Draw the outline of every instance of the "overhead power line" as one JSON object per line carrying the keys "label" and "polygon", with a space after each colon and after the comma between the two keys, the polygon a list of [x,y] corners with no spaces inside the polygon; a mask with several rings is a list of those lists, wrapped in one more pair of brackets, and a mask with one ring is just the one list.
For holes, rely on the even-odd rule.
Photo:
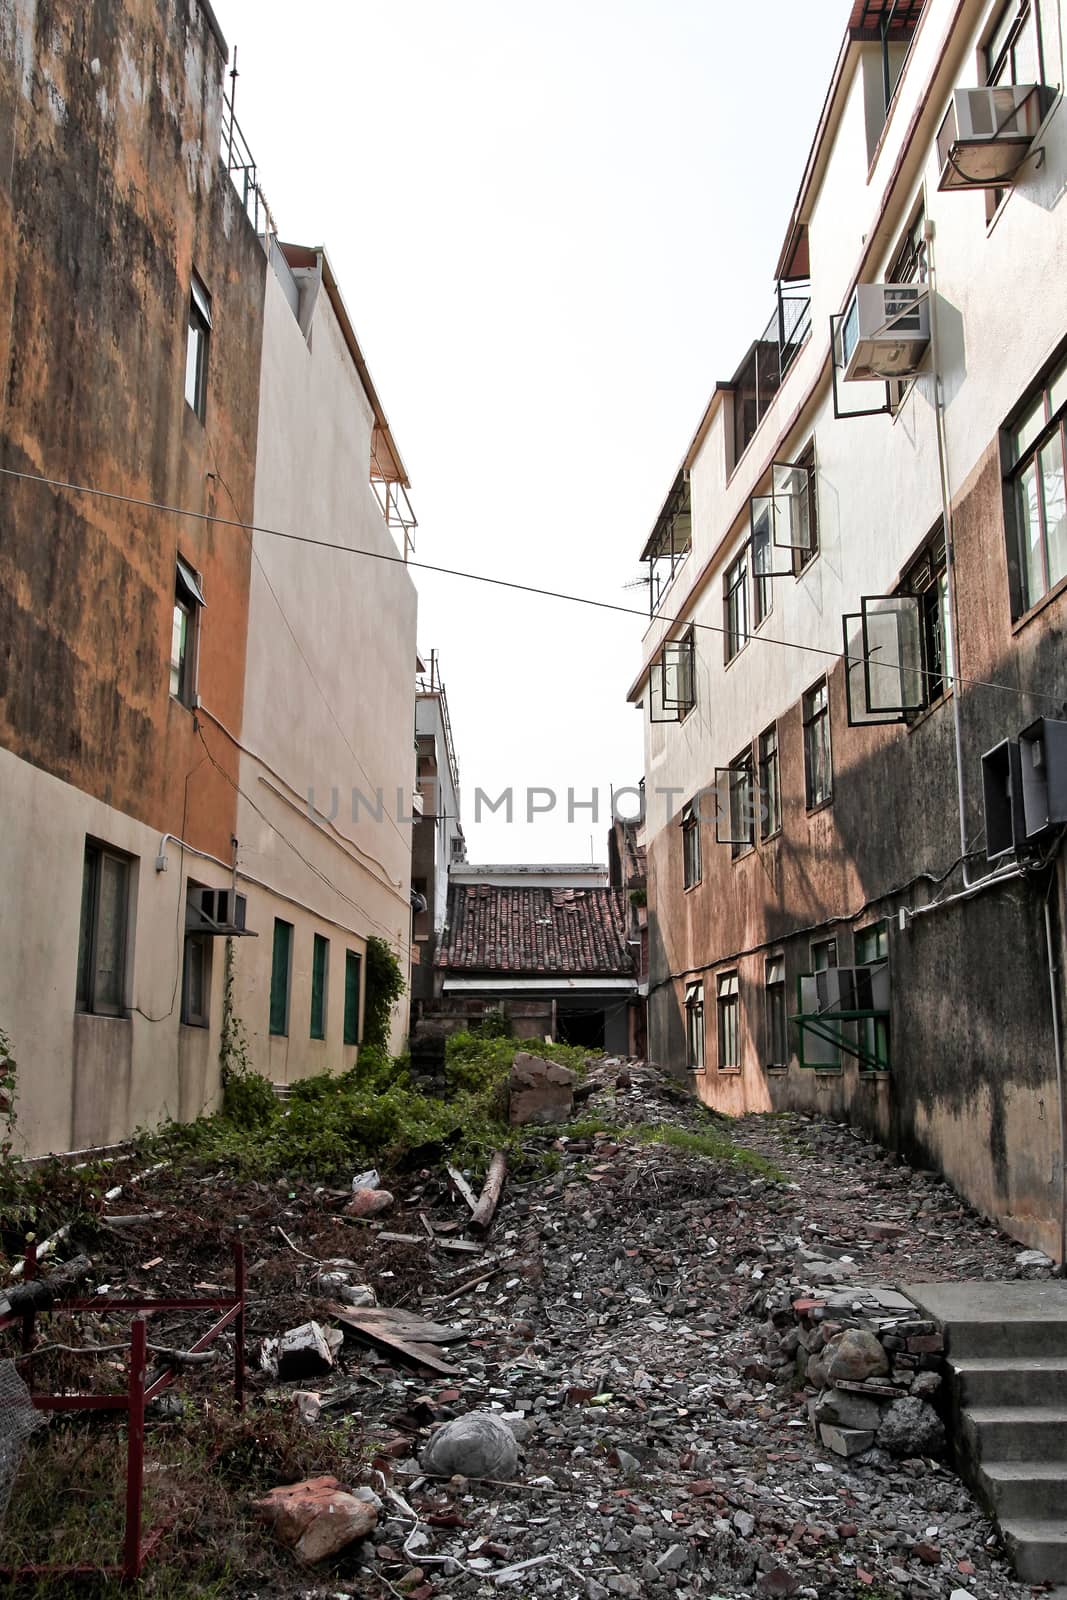
{"label": "overhead power line", "polygon": [[[86,494],[150,510],[213,523],[349,555],[366,558],[523,593],[645,619],[645,609],[485,574],[407,559],[397,552],[383,552],[352,546],[268,526],[225,517],[36,474],[0,467],[0,475],[72,492]],[[828,648],[759,633],[746,635],[746,640],[811,654],[852,665],[861,664],[866,658]],[[1061,704],[1064,696],[954,673],[950,680],[956,684]],[[726,627],[656,610],[648,620],[688,626],[723,637],[730,631]],[[926,668],[908,668],[910,675],[942,681],[942,673]]]}

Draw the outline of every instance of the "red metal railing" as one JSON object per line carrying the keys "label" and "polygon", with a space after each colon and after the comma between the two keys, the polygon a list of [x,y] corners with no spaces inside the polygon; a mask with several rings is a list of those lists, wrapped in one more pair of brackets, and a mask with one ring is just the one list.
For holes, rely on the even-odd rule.
{"label": "red metal railing", "polygon": [[[0,1575],[11,1578],[100,1574],[119,1578],[125,1583],[134,1583],[167,1528],[164,1524],[143,1535],[143,1492],[145,1453],[145,1407],[173,1382],[177,1371],[172,1367],[146,1385],[147,1345],[146,1316],[161,1311],[219,1310],[224,1314],[184,1353],[196,1355],[206,1350],[227,1327],[234,1326],[234,1394],[239,1410],[245,1406],[245,1322],[246,1276],[243,1240],[238,1236],[233,1240],[234,1284],[233,1294],[190,1298],[101,1296],[66,1301],[45,1310],[66,1313],[132,1310],[129,1374],[125,1394],[35,1394],[31,1392],[32,1405],[42,1411],[124,1410],[128,1416],[125,1519],[122,1562],[110,1565],[79,1564],[66,1566],[42,1564],[0,1569]],[[18,1359],[32,1361],[37,1318],[42,1308],[35,1307],[0,1318],[0,1331],[21,1324],[23,1356]],[[24,1277],[28,1282],[37,1275],[36,1246],[27,1246]]]}

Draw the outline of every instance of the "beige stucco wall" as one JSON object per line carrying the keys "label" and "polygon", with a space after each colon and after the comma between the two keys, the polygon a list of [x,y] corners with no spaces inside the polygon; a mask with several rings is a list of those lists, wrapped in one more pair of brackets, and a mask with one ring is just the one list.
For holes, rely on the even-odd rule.
{"label": "beige stucco wall", "polygon": [[[32,1155],[111,1143],[169,1116],[188,1118],[213,1105],[218,1087],[218,1030],[221,1013],[222,944],[214,949],[209,1030],[180,1025],[182,938],[186,881],[224,886],[229,880],[223,867],[186,854],[172,841],[167,844],[168,869],[156,872],[160,834],[0,748],[0,801],[5,821],[0,833],[0,881],[4,886],[5,913],[0,919],[0,1025],[8,1034],[18,1066],[16,1148]],[[128,1015],[120,1018],[77,1015],[75,1000],[85,842],[89,836],[131,855],[126,996]]]}
{"label": "beige stucco wall", "polygon": [[[404,566],[255,533],[238,810],[238,856],[250,925],[260,936],[236,947],[235,999],[256,1068],[279,1082],[350,1065],[355,1052],[342,1045],[345,949],[362,953],[370,934],[385,938],[408,973],[410,929],[411,800],[415,775],[414,728],[416,593]],[[267,278],[254,522],[347,547],[398,554],[369,483],[372,413],[327,294],[305,282],[299,323],[272,271]],[[290,1024],[287,1038],[269,1036],[269,1004],[274,917],[294,924]],[[312,946],[315,931],[330,940],[325,1041],[309,1038]],[[396,1014],[393,1044],[399,1049],[407,1024],[407,996]],[[209,723],[208,740],[216,748],[228,735]],[[370,803],[353,806],[353,790],[360,790]]]}

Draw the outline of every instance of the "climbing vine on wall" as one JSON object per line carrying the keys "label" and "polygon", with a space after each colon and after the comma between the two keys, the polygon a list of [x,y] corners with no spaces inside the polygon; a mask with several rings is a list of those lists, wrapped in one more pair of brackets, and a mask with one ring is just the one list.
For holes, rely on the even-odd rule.
{"label": "climbing vine on wall", "polygon": [[393,1008],[406,987],[398,960],[386,942],[378,936],[371,936],[367,942],[367,962],[363,1036],[363,1044],[387,1049]]}

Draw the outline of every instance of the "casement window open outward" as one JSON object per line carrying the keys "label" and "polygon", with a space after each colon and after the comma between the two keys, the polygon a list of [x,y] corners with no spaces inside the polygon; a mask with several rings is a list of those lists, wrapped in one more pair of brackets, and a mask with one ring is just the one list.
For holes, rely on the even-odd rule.
{"label": "casement window open outward", "polygon": [[695,663],[694,632],[691,628],[682,638],[666,642],[650,670],[650,721],[655,722],[681,722],[695,705]]}
{"label": "casement window open outward", "polygon": [[843,616],[843,638],[846,661],[847,721],[852,726],[902,722],[927,705],[927,682],[921,597],[914,595],[863,597],[860,612]]}

